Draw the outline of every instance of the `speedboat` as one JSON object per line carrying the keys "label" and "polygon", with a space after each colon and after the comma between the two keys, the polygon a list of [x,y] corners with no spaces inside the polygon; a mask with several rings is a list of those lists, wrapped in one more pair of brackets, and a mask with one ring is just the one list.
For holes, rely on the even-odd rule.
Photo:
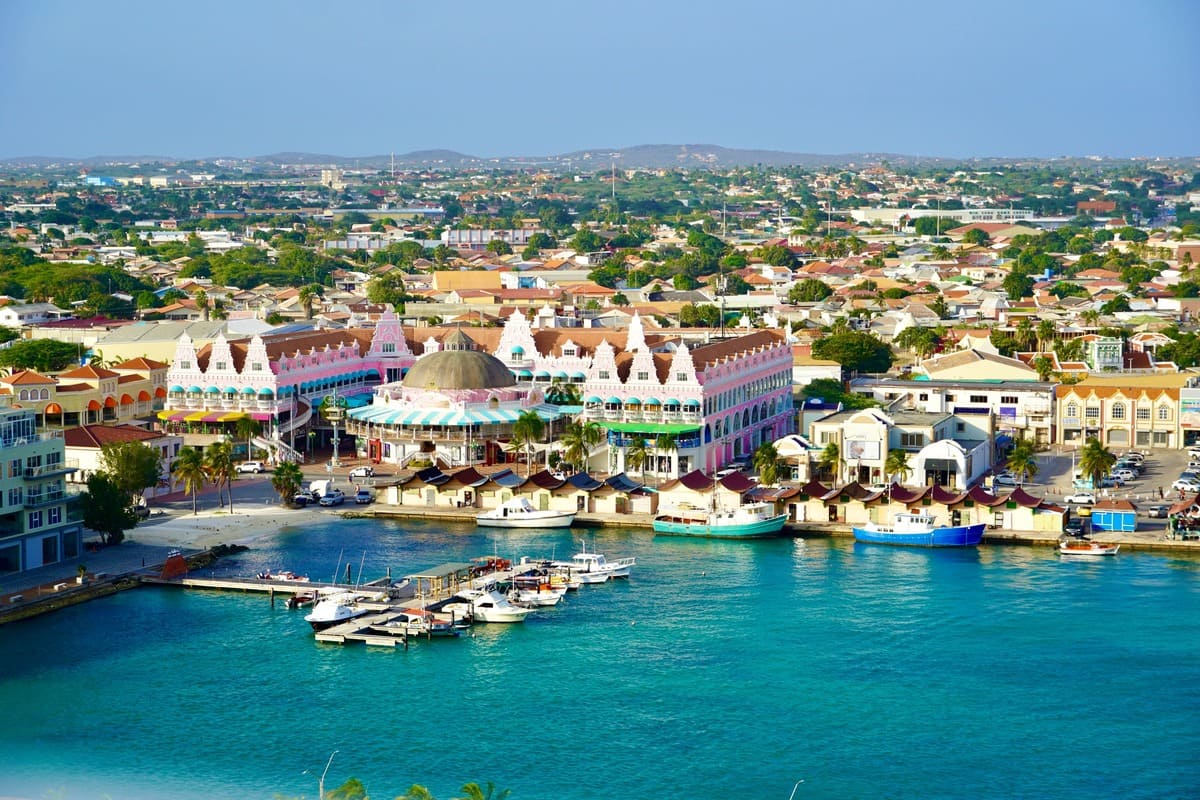
{"label": "speedboat", "polygon": [[568,590],[564,584],[557,588],[547,582],[531,586],[515,585],[509,596],[521,604],[541,607],[557,605]]}
{"label": "speedboat", "polygon": [[406,609],[380,625],[373,625],[372,628],[391,634],[401,634],[407,636],[458,636],[460,632],[459,628],[451,621],[440,619],[430,612],[419,609]]}
{"label": "speedboat", "polygon": [[546,528],[569,527],[575,519],[576,512],[572,512],[536,509],[526,497],[514,497],[495,509],[477,514],[476,521],[479,526],[514,528]]}
{"label": "speedboat", "polygon": [[1059,551],[1061,555],[1068,556],[1099,557],[1116,555],[1120,548],[1120,544],[1112,543],[1103,543],[1085,539],[1072,539],[1059,541]]}
{"label": "speedboat", "polygon": [[603,554],[587,551],[585,541],[582,552],[575,554],[570,561],[553,562],[554,566],[570,570],[570,576],[585,584],[605,582],[611,578],[629,578],[632,568],[636,563],[636,558],[630,557],[608,561]]}
{"label": "speedboat", "polygon": [[282,581],[293,582],[309,582],[310,578],[306,575],[299,575],[291,571],[264,571],[257,573],[256,577],[260,580]]}
{"label": "speedboat", "polygon": [[309,622],[314,631],[319,631],[348,621],[368,613],[369,609],[357,606],[357,596],[352,593],[341,593],[322,598],[314,607],[311,613],[305,616],[305,621]]}
{"label": "speedboat", "polygon": [[930,547],[962,547],[979,545],[985,527],[984,523],[961,526],[938,526],[929,512],[897,513],[892,525],[883,525],[872,522],[852,528],[855,539],[861,542],[907,546]]}
{"label": "speedboat", "polygon": [[315,599],[315,593],[310,591],[308,592],[300,592],[293,595],[286,600],[286,607],[289,609],[295,609],[313,603]]}
{"label": "speedboat", "polygon": [[652,526],[654,531],[661,534],[718,538],[758,538],[779,535],[787,519],[787,514],[776,514],[772,506],[763,502],[747,503],[731,509],[715,509],[707,510],[689,506],[683,506],[661,513],[654,518]]}
{"label": "speedboat", "polygon": [[[505,623],[521,623],[534,609],[513,604],[493,585],[483,589],[466,589],[459,592],[456,596],[468,610],[475,622]],[[458,603],[444,605],[444,610],[452,610]]]}

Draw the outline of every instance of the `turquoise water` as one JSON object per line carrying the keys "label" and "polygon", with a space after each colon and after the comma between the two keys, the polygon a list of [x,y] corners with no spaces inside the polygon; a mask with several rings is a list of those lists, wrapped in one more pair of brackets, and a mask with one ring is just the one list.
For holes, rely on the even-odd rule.
{"label": "turquoise water", "polygon": [[[585,533],[601,553],[639,557],[633,580],[587,587],[520,626],[476,626],[473,638],[416,643],[407,651],[316,645],[300,612],[270,607],[264,596],[144,588],[0,630],[0,794],[39,798],[227,798],[316,797],[316,777],[335,749],[327,790],[355,775],[377,799],[393,797],[418,782],[445,800],[468,781],[493,781],[518,800],[532,798],[786,798],[800,779],[796,798],[1180,798],[1200,795],[1200,561],[1134,553],[1095,563],[1063,561],[1047,549],[986,547],[966,552],[909,550],[833,541],[724,542],[654,537],[646,531],[603,530]],[[481,554],[567,556],[578,548],[570,533],[498,532],[407,522],[402,526],[338,520],[261,541],[225,567],[232,575],[279,567],[332,578],[340,552],[367,576],[398,575]]]}

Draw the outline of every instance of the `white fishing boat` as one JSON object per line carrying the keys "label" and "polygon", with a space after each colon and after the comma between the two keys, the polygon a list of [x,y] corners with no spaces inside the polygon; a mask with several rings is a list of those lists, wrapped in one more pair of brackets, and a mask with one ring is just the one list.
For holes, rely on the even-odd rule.
{"label": "white fishing boat", "polygon": [[567,590],[565,584],[558,588],[553,587],[548,583],[530,587],[515,586],[509,596],[517,602],[524,605],[543,607],[558,605]]}
{"label": "white fishing boat", "polygon": [[557,561],[552,564],[557,567],[568,569],[571,576],[586,584],[605,582],[611,578],[626,578],[630,576],[632,567],[636,565],[636,557],[619,558],[609,562],[603,554],[586,551],[586,542],[581,542],[583,548],[581,552],[574,555],[570,561]]}
{"label": "white fishing boat", "polygon": [[1097,557],[1114,556],[1119,552],[1120,544],[1114,543],[1105,543],[1084,539],[1060,540],[1059,547],[1060,555],[1075,557]]}
{"label": "white fishing boat", "polygon": [[476,519],[478,525],[489,527],[520,528],[548,528],[569,527],[574,521],[576,513],[572,512],[536,509],[526,497],[514,497],[495,509],[477,514]]}
{"label": "white fishing boat", "polygon": [[312,627],[314,631],[320,631],[333,626],[353,619],[368,613],[369,609],[361,607],[357,604],[358,598],[354,593],[341,593],[321,598],[309,614],[304,618]]}
{"label": "white fishing boat", "polygon": [[438,618],[431,612],[418,609],[406,609],[380,625],[376,625],[371,627],[390,634],[401,634],[407,636],[458,636],[460,632],[458,627],[450,621]]}
{"label": "white fishing boat", "polygon": [[455,596],[463,602],[444,605],[444,610],[451,611],[461,604],[476,622],[501,623],[522,623],[528,615],[533,612],[532,608],[514,605],[493,585],[483,589],[464,589]]}

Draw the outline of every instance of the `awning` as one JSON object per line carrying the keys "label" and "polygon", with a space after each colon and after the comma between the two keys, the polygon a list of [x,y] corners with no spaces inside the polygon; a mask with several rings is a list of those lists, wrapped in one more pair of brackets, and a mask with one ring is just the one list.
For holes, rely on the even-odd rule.
{"label": "awning", "polygon": [[238,394],[238,389],[234,387],[226,387],[224,391],[225,394],[234,395]]}
{"label": "awning", "polygon": [[87,409],[89,411],[98,411],[102,408],[101,404],[97,401],[93,399],[88,402]]}
{"label": "awning", "polygon": [[199,422],[204,420],[207,412],[196,412],[188,413],[184,418],[185,421],[192,422]]}
{"label": "awning", "polygon": [[538,370],[533,373],[533,378],[550,378],[550,372],[543,370]]}
{"label": "awning", "polygon": [[691,407],[698,407],[701,405],[699,401],[694,399],[687,399],[683,404],[684,406]]}
{"label": "awning", "polygon": [[47,404],[42,413],[49,415],[59,415],[63,413],[62,407],[58,404],[53,402]]}
{"label": "awning", "polygon": [[624,405],[641,405],[640,399],[636,397],[629,397],[624,400]]}
{"label": "awning", "polygon": [[598,420],[598,424],[609,430],[624,433],[678,434],[691,433],[700,431],[700,425],[690,424],[645,423],[635,423],[613,422]]}
{"label": "awning", "polygon": [[195,394],[200,394],[201,390],[199,386],[192,385],[187,389],[188,393]]}
{"label": "awning", "polygon": [[245,395],[251,396],[256,394],[256,392],[253,388],[249,387],[242,388],[242,394]]}
{"label": "awning", "polygon": [[107,408],[114,408],[117,406],[117,402],[115,398],[109,396],[104,399],[104,406]]}
{"label": "awning", "polygon": [[273,390],[269,388],[264,387],[258,391],[258,396],[273,396],[274,394]]}
{"label": "awning", "polygon": [[622,402],[620,398],[613,396],[615,397],[609,397],[606,401],[606,403],[620,405]]}
{"label": "awning", "polygon": [[175,410],[163,410],[156,413],[159,420],[168,421],[182,421],[192,412]]}
{"label": "awning", "polygon": [[586,380],[586,374],[582,372],[576,371],[570,373],[570,378],[575,379],[582,380]]}
{"label": "awning", "polygon": [[215,386],[210,386],[205,389],[205,394],[220,394],[220,389]]}
{"label": "awning", "polygon": [[517,371],[514,373],[517,377],[529,379],[533,377],[532,371],[522,369]]}
{"label": "awning", "polygon": [[126,393],[121,396],[120,401],[120,405],[129,405],[135,402],[132,396]]}
{"label": "awning", "polygon": [[164,388],[160,386],[155,389],[154,396],[157,398],[164,398],[167,396],[167,392]]}
{"label": "awning", "polygon": [[655,398],[647,398],[642,405],[647,406],[654,406],[656,407],[661,406],[661,402]]}
{"label": "awning", "polygon": [[144,390],[140,390],[138,397],[138,401],[144,402],[152,399],[150,393]]}
{"label": "awning", "polygon": [[405,409],[370,406],[360,409],[354,409],[349,412],[350,418],[359,422],[380,425],[422,427],[464,427],[469,425],[512,424],[527,410],[533,410],[545,421],[556,420],[562,416],[558,408],[544,404],[528,409],[491,409],[480,407],[467,410],[457,409],[429,409],[413,408]]}
{"label": "awning", "polygon": [[171,392],[181,393],[184,391],[182,385],[173,385],[169,388]]}
{"label": "awning", "polygon": [[586,398],[585,403],[591,404],[594,403],[601,403],[602,401],[600,397],[593,395]]}
{"label": "awning", "polygon": [[268,413],[256,412],[252,412],[250,415],[251,418],[260,421],[266,421],[271,419],[272,415]]}

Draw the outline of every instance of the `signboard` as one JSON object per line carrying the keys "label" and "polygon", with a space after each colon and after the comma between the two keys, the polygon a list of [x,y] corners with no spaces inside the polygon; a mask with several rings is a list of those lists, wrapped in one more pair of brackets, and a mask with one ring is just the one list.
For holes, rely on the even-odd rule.
{"label": "signboard", "polygon": [[1180,424],[1182,428],[1200,429],[1200,397],[1194,398],[1183,397],[1180,401]]}
{"label": "signboard", "polygon": [[1017,416],[1017,406],[999,406],[999,417],[1003,420],[1015,420]]}
{"label": "signboard", "polygon": [[880,459],[880,443],[876,441],[848,440],[845,443],[845,452],[843,456],[844,460],[848,462],[857,460],[876,461]]}

